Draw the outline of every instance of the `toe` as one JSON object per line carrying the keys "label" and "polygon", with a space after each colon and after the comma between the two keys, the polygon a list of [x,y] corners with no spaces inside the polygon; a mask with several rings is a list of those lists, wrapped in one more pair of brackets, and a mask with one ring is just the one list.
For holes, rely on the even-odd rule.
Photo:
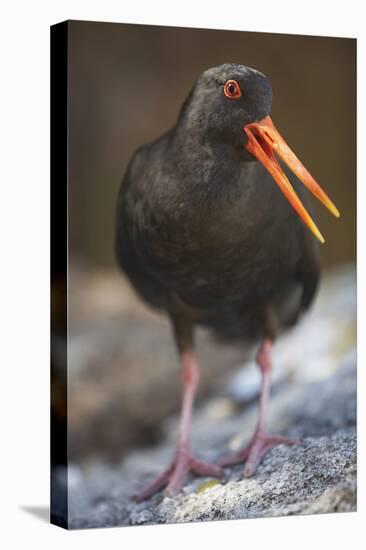
{"label": "toe", "polygon": [[173,471],[173,467],[172,466],[165,470],[150,483],[146,488],[132,498],[137,502],[140,502],[149,498],[154,494],[164,487],[168,482],[171,475]]}
{"label": "toe", "polygon": [[188,460],[182,460],[178,461],[172,474],[170,478],[169,482],[165,491],[165,495],[172,496],[178,493],[183,487],[187,478],[189,471],[189,464]]}
{"label": "toe", "polygon": [[220,466],[226,466],[238,464],[243,462],[248,458],[250,447],[249,449],[249,446],[237,452],[230,454],[224,456],[218,460],[219,467]]}
{"label": "toe", "polygon": [[197,475],[218,477],[222,477],[224,473],[221,467],[217,465],[208,463],[195,458],[191,458],[190,465],[191,470]]}

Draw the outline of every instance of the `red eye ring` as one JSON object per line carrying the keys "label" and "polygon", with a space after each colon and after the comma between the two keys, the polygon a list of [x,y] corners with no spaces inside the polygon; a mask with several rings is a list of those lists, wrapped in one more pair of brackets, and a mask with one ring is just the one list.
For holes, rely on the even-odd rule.
{"label": "red eye ring", "polygon": [[230,99],[237,99],[241,97],[242,93],[239,85],[237,81],[232,79],[227,81],[226,82],[224,86],[224,95]]}

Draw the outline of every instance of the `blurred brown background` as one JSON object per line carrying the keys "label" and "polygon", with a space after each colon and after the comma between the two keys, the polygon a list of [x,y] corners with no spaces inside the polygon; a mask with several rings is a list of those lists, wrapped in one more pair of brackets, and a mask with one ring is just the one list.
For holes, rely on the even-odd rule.
{"label": "blurred brown background", "polygon": [[198,75],[209,67],[226,62],[245,64],[261,70],[270,78],[274,92],[273,120],[290,145],[319,182],[329,193],[341,211],[342,217],[338,223],[319,204],[315,205],[320,228],[328,242],[322,250],[323,263],[327,266],[355,258],[355,228],[356,174],[355,147],[356,41],[352,39],[324,38],[256,33],[86,22],[69,22],[69,39],[70,154],[69,161],[70,244],[72,251],[99,265],[114,265],[113,241],[116,194],[131,154],[140,145],[156,138],[175,122],[179,109]]}
{"label": "blurred brown background", "polygon": [[[130,447],[158,440],[163,420],[179,409],[180,391],[177,359],[168,321],[147,308],[139,301],[117,269],[114,257],[114,229],[116,196],[129,159],[137,146],[156,138],[174,123],[181,105],[199,74],[208,67],[227,62],[246,64],[264,72],[271,80],[274,92],[273,120],[299,157],[329,193],[341,211],[342,219],[336,220],[322,207],[314,204],[321,230],[327,241],[321,252],[324,267],[337,269],[342,263],[355,261],[356,169],[355,144],[356,40],[238,32],[83,22],[69,22],[69,279],[68,420],[70,458],[77,461],[99,455],[118,461]],[[248,350],[217,346],[202,329],[198,334],[198,353],[202,368],[200,396],[223,393],[228,376],[226,368],[236,366],[245,359]],[[63,358],[56,345],[55,357],[54,392],[65,383]],[[64,404],[55,413],[63,422]]]}

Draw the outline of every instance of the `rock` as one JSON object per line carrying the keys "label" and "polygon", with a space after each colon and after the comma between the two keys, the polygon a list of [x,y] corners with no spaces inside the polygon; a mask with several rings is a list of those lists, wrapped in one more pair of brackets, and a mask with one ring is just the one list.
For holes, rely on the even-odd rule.
{"label": "rock", "polygon": [[173,523],[190,521],[282,516],[305,513],[315,513],[335,511],[345,501],[355,503],[348,495],[354,493],[355,456],[356,448],[355,434],[346,431],[339,431],[330,438],[306,438],[302,446],[296,448],[282,447],[268,455],[255,477],[237,481],[242,469],[238,467],[229,473],[229,479],[224,485],[217,485],[201,493],[194,493],[172,499],[164,499],[160,505],[155,520]]}
{"label": "rock", "polygon": [[[225,478],[219,481],[208,478],[190,478],[181,494],[169,499],[160,493],[145,502],[135,503],[131,497],[171,460],[178,429],[178,416],[170,416],[163,425],[163,436],[158,444],[144,449],[131,447],[119,463],[112,466],[100,458],[71,464],[72,475],[69,484],[69,499],[68,522],[70,528],[167,523],[352,511],[356,508],[356,399],[355,304],[355,274],[351,268],[344,268],[325,277],[315,307],[299,326],[278,343],[275,360],[274,384],[270,408],[270,430],[302,439],[302,444],[292,447],[278,446],[267,454],[252,479],[242,479],[242,465],[225,469]],[[229,449],[234,450],[247,442],[255,424],[257,411],[255,382],[248,393],[245,378],[254,375],[244,366],[216,395],[202,399],[195,410],[192,444],[198,455],[207,460],[215,460]]]}

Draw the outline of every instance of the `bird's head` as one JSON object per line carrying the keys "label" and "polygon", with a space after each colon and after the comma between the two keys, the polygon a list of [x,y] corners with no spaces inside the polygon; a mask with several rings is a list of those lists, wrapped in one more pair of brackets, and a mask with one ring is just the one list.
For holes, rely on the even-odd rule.
{"label": "bird's head", "polygon": [[219,144],[234,147],[244,161],[259,161],[271,175],[292,206],[303,221],[320,241],[325,242],[323,237],[297,195],[276,158],[282,159],[298,178],[335,216],[339,218],[339,212],[333,203],[295,155],[275,127],[270,117],[272,102],[272,88],[267,76],[256,70],[239,64],[225,64],[207,70],[201,74],[182,110],[181,117],[185,118],[190,128],[198,129],[205,140],[213,144]]}

